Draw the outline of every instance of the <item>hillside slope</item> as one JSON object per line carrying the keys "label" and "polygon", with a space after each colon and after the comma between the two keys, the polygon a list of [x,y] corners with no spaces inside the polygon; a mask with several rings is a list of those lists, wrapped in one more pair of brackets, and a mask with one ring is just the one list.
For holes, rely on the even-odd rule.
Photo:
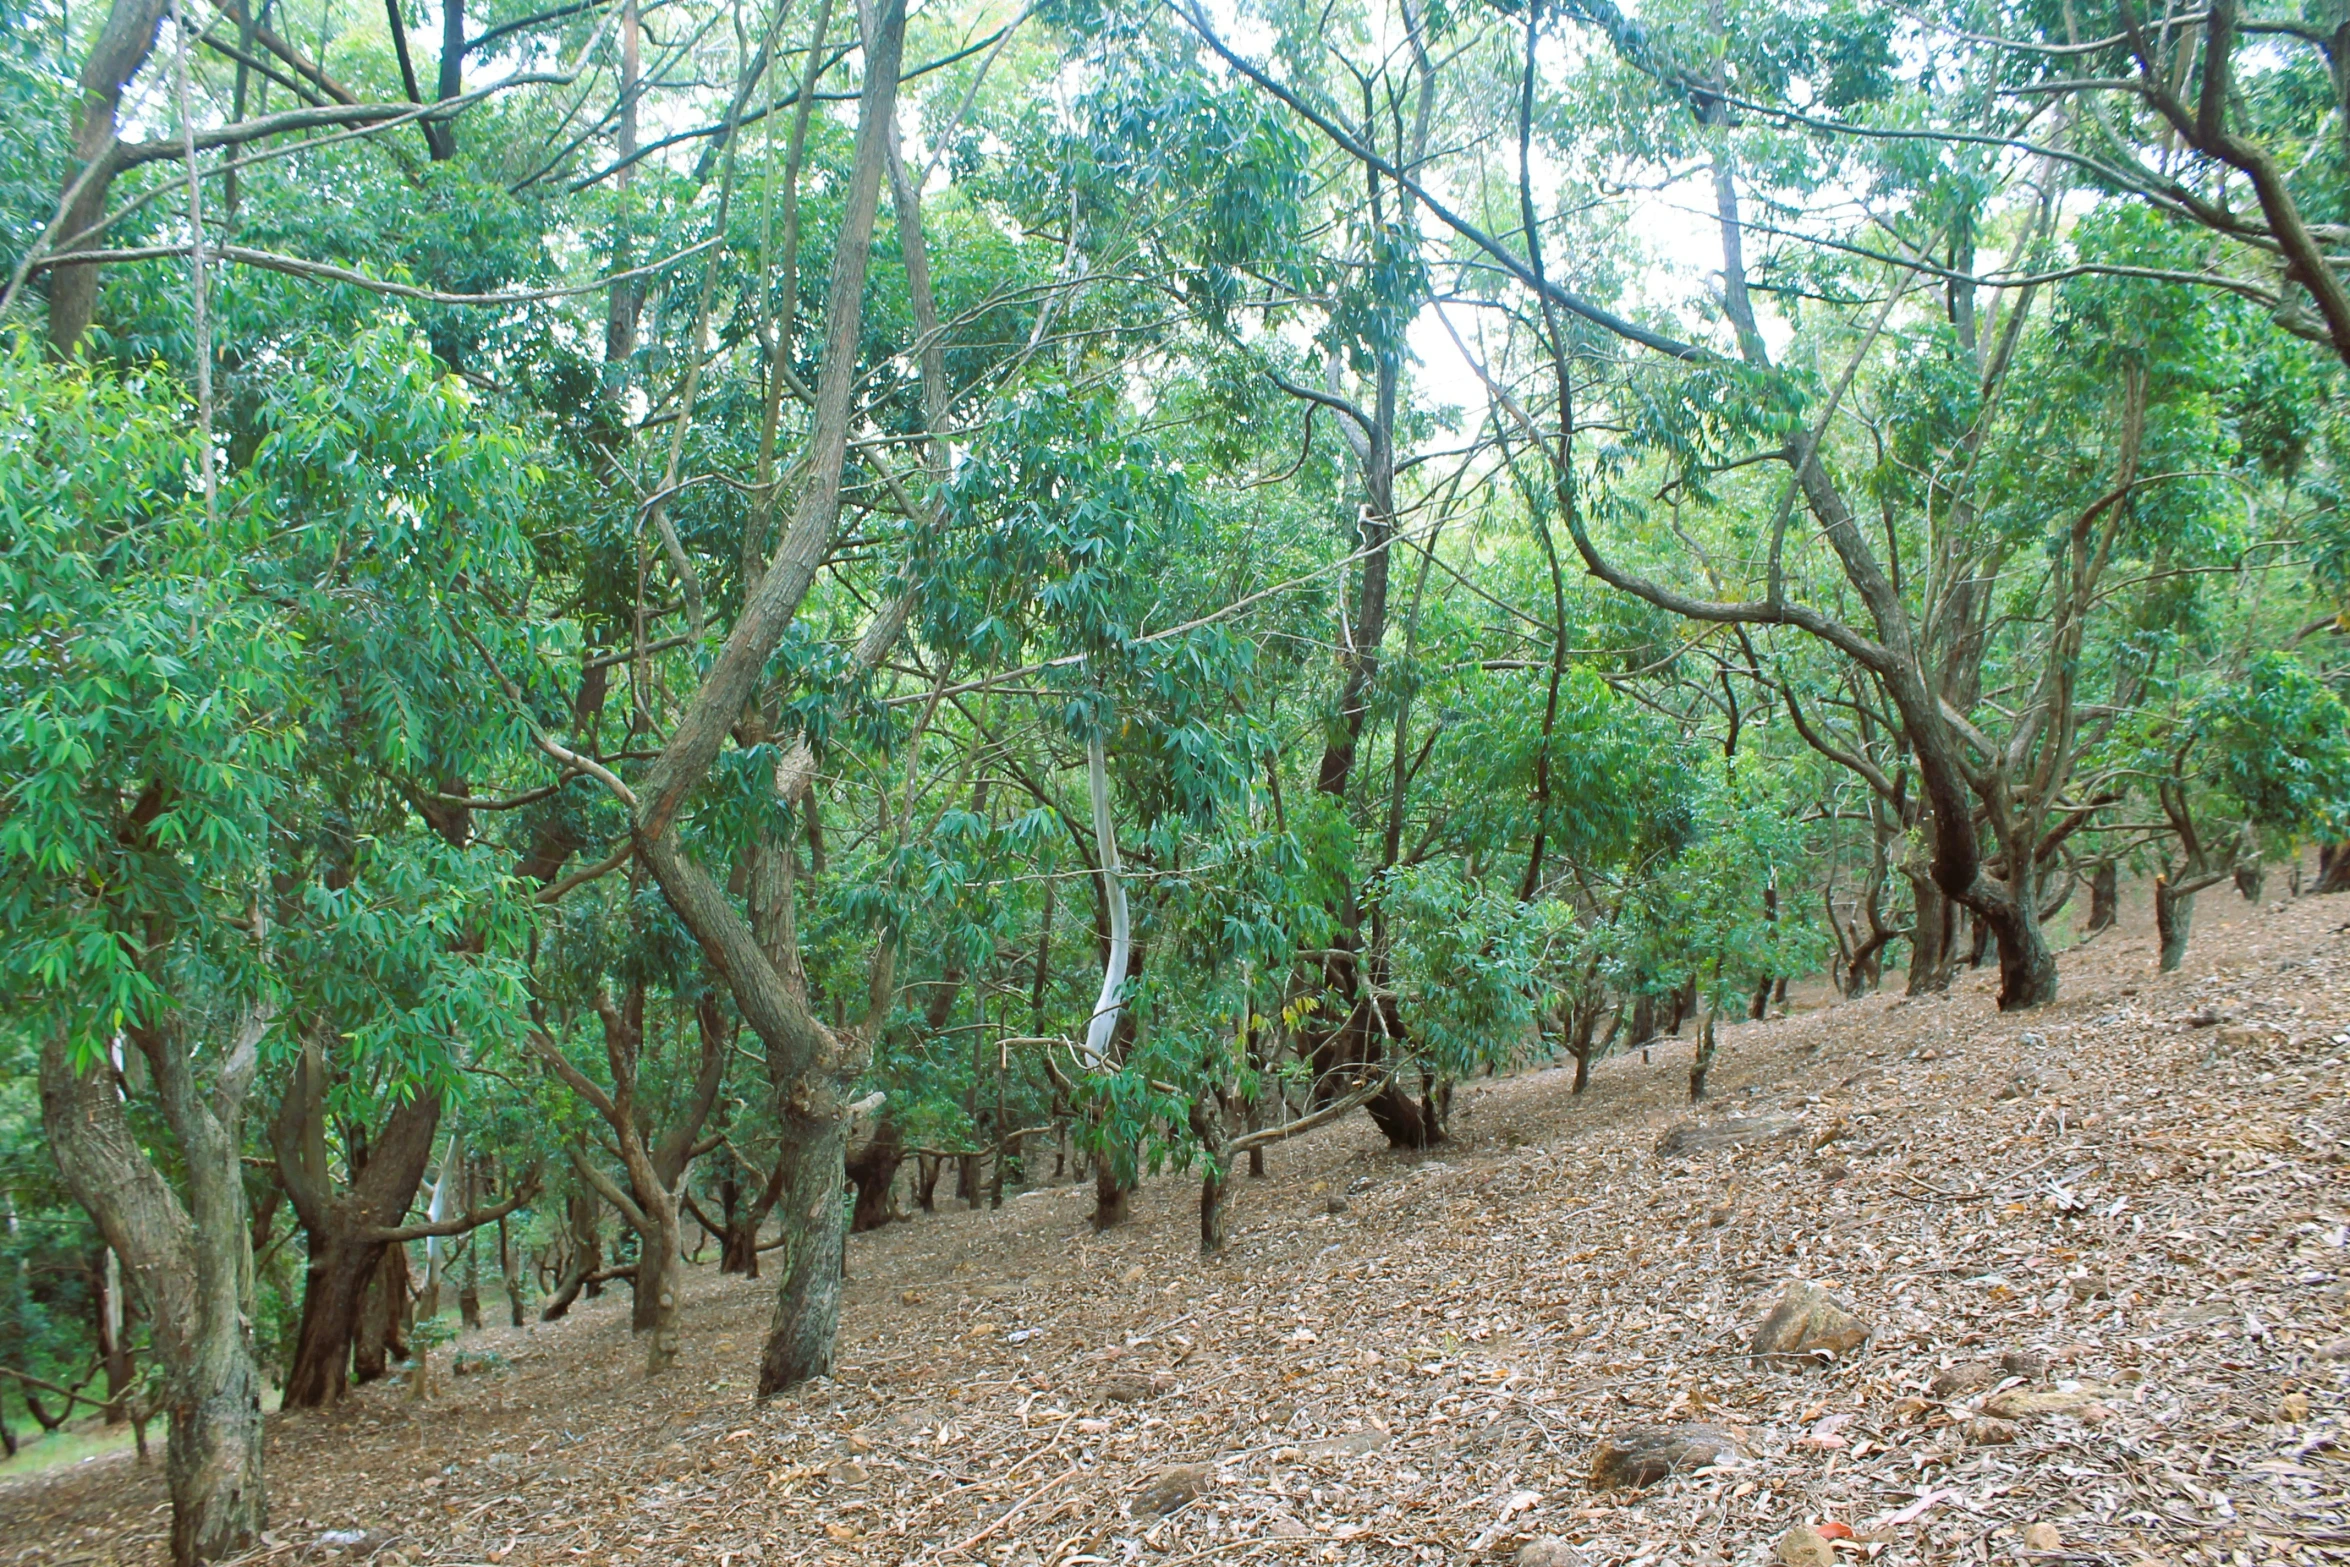
{"label": "hillside slope", "polygon": [[[2226,1562],[2339,1559],[2350,1544],[2343,1419],[2350,1368],[2344,1277],[2350,898],[2249,908],[2213,894],[2186,974],[2157,979],[2147,938],[2116,930],[2065,957],[2063,1002],[2022,1018],[1996,1014],[1985,974],[1930,1002],[1880,997],[1726,1029],[1704,1120],[1781,1116],[1783,1134],[1684,1157],[1660,1154],[1662,1135],[1686,1120],[1684,1043],[1605,1063],[1580,1101],[1561,1070],[1468,1087],[1454,1144],[1427,1158],[1392,1155],[1360,1119],[1274,1149],[1273,1180],[1237,1183],[1234,1247],[1203,1265],[1187,1178],[1150,1182],[1125,1229],[1094,1235],[1087,1188],[1033,1192],[996,1213],[944,1213],[856,1239],[839,1378],[764,1407],[747,1396],[769,1286],[694,1273],[680,1371],[648,1384],[612,1296],[557,1325],[482,1335],[503,1369],[444,1382],[430,1402],[371,1387],[336,1412],[275,1422],[270,1562],[1450,1562],[1684,1563],[1768,1560],[1797,1523],[1849,1525],[1844,1559]],[[161,1476],[118,1457],[0,1486],[0,1563],[160,1561]],[[1756,1366],[1743,1351],[1789,1280],[1822,1284],[1875,1329],[1868,1346],[1819,1370]],[[1594,1445],[1631,1424],[1699,1420],[1726,1431],[1745,1454],[1640,1490],[1592,1488]]]}

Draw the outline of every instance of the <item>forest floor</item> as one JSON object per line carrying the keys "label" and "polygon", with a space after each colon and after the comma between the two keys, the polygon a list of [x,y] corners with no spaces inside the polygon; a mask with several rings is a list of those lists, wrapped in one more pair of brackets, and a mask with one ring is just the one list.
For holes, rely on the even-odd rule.
{"label": "forest floor", "polygon": [[[763,1406],[749,1396],[771,1286],[696,1269],[686,1302],[682,1367],[648,1382],[617,1291],[560,1323],[468,1337],[495,1369],[442,1382],[428,1402],[377,1385],[329,1413],[272,1420],[269,1544],[249,1562],[502,1563],[1452,1563],[1699,1564],[1770,1561],[1793,1525],[1820,1524],[1843,1562],[2265,1563],[2350,1559],[2350,1322],[2346,1308],[2350,897],[2251,906],[2213,891],[2184,973],[2156,976],[2145,910],[2063,958],[2063,1001],[2025,1016],[2000,1016],[1985,972],[1932,1001],[1885,995],[1723,1029],[1707,1124],[1738,1114],[1789,1118],[1785,1133],[1681,1158],[1659,1152],[1662,1134],[1688,1119],[1685,1041],[1603,1063],[1580,1099],[1563,1069],[1469,1085],[1458,1098],[1455,1141],[1427,1156],[1391,1153],[1362,1118],[1275,1147],[1272,1180],[1235,1182],[1234,1244],[1212,1263],[1196,1255],[1196,1185],[1180,1175],[1150,1181],[1122,1229],[1089,1228],[1090,1188],[1050,1187],[990,1212],[940,1213],[855,1239],[838,1377]],[[0,1563],[154,1563],[165,1532],[162,1475],[122,1454],[0,1485]],[[1826,1287],[1875,1328],[1867,1347],[1814,1370],[1753,1365],[1746,1345],[1793,1279]],[[1594,1446],[1630,1424],[1698,1420],[1730,1434],[1720,1460],[1638,1491],[1592,1488]]]}

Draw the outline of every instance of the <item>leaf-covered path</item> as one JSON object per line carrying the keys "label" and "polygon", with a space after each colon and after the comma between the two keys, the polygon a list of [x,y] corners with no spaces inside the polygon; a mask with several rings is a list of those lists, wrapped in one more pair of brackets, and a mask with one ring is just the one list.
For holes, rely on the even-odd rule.
{"label": "leaf-covered path", "polygon": [[[648,1384],[612,1295],[563,1323],[469,1340],[501,1358],[491,1373],[444,1380],[426,1403],[374,1386],[334,1413],[273,1423],[269,1562],[1510,1562],[1765,1561],[1798,1522],[1848,1525],[1842,1559],[2229,1562],[2340,1559],[2350,1543],[2342,1422],[2350,1364],[2344,1273],[2350,899],[2251,908],[2213,896],[2187,973],[2156,979],[2144,911],[2065,958],[2063,1002],[2021,1018],[1996,1014],[1986,972],[1939,1000],[1871,999],[1725,1030],[1708,1124],[1737,1112],[1792,1122],[1782,1134],[1679,1157],[1659,1154],[1662,1135],[1684,1120],[1685,1044],[1605,1062],[1581,1103],[1561,1070],[1473,1086],[1453,1145],[1426,1159],[1389,1154],[1360,1119],[1277,1149],[1272,1180],[1241,1183],[1230,1254],[1202,1265],[1188,1179],[1151,1181],[1123,1230],[1091,1232],[1088,1187],[1031,1192],[997,1213],[944,1213],[857,1238],[838,1380],[763,1407],[748,1398],[768,1286],[693,1272],[680,1370]],[[0,1563],[160,1561],[161,1477],[121,1457],[0,1488]],[[1825,1370],[1756,1369],[1741,1351],[1790,1279],[1822,1283],[1876,1327],[1868,1348]],[[1749,1455],[1633,1494],[1589,1487],[1595,1441],[1628,1423],[1699,1420],[1728,1429]]]}

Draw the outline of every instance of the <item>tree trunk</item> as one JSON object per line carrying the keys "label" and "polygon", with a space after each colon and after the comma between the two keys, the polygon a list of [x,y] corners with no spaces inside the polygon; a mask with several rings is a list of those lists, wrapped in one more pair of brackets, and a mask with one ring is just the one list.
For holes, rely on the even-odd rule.
{"label": "tree trunk", "polygon": [[557,1290],[550,1297],[540,1313],[540,1321],[555,1321],[564,1316],[583,1290],[591,1300],[601,1293],[601,1283],[596,1277],[603,1269],[603,1251],[600,1233],[600,1198],[582,1182],[575,1185],[565,1201],[570,1242],[569,1266]]}
{"label": "tree trunk", "polygon": [[[94,160],[100,164],[69,205],[60,237],[70,239],[103,217],[111,188],[113,156],[117,145],[117,113],[122,93],[150,54],[167,7],[164,0],[113,0],[105,23],[79,74],[80,104],[73,131],[73,155],[65,185],[70,188]],[[48,324],[51,353],[60,360],[70,357],[94,317],[100,270],[95,264],[53,268],[48,290]]]}
{"label": "tree trunk", "polygon": [[[270,1014],[255,1008],[240,1016],[235,1038],[199,1052],[180,1033],[178,1020],[133,1035],[148,1063],[162,1113],[177,1149],[180,1185],[175,1191],[140,1145],[110,1070],[78,1068],[62,1030],[43,1041],[39,1079],[43,1131],[67,1185],[137,1280],[164,1375],[163,1406],[168,1417],[167,1486],[172,1505],[171,1552],[177,1567],[239,1555],[255,1541],[265,1520],[259,1378],[252,1354],[253,1264],[241,1159],[245,1102]],[[211,1084],[197,1081],[198,1059],[211,1068]]]}
{"label": "tree trunk", "polygon": [[2350,890],[2350,841],[2321,844],[2317,882],[2313,890],[2321,895]]}
{"label": "tree trunk", "polygon": [[2057,998],[2058,978],[2055,955],[2046,942],[2028,882],[2020,889],[2025,896],[1994,908],[1990,914],[1976,909],[1979,948],[1986,936],[1997,943],[2002,981],[1997,1004],[2001,1011],[2024,1010],[2053,1002]]}
{"label": "tree trunk", "polygon": [[352,1349],[352,1376],[361,1385],[383,1378],[391,1366],[409,1356],[408,1330],[412,1325],[408,1254],[405,1245],[392,1245],[383,1249],[378,1265],[364,1287]]}
{"label": "tree trunk", "polygon": [[283,1402],[289,1408],[321,1407],[341,1398],[369,1284],[379,1276],[388,1246],[343,1241],[331,1235],[311,1236],[309,1261],[294,1355],[285,1384]]}
{"label": "tree trunk", "polygon": [[778,1250],[779,1294],[761,1360],[757,1395],[767,1397],[832,1371],[840,1302],[847,1205],[844,1190],[846,1115],[809,1114],[787,1105],[783,1117],[783,1195],[779,1203],[783,1239]]}
{"label": "tree trunk", "polygon": [[2196,891],[2175,891],[2172,878],[2158,875],[2154,884],[2154,899],[2159,951],[2159,971],[2175,972],[2182,964],[2189,945]]}
{"label": "tree trunk", "polygon": [[1947,898],[1925,870],[1907,873],[1912,884],[1914,909],[1910,959],[1905,994],[1914,997],[1947,991],[1953,970],[1952,954],[1955,943],[1954,919],[1960,907]]}
{"label": "tree trunk", "polygon": [[2086,933],[2095,934],[2113,926],[2118,920],[2118,866],[2113,862],[2107,861],[2097,865],[2091,876],[2091,903]]}
{"label": "tree trunk", "polygon": [[[895,1115],[885,1110],[877,1121],[871,1138],[849,1154],[846,1167],[848,1179],[856,1192],[852,1222],[852,1230],[860,1234],[881,1227],[895,1217],[891,1204],[897,1175],[905,1159],[902,1132]],[[925,1187],[924,1210],[931,1210],[930,1193]]]}
{"label": "tree trunk", "polygon": [[1105,1230],[1124,1223],[1130,1216],[1131,1184],[1120,1177],[1117,1167],[1118,1161],[1110,1150],[1102,1150],[1096,1154],[1095,1169],[1096,1203],[1092,1218],[1095,1230]]}
{"label": "tree trunk", "polygon": [[1702,1101],[1707,1094],[1707,1078],[1715,1053],[1715,1011],[1709,1006],[1702,1013],[1698,1028],[1698,1037],[1689,1078],[1689,1099],[1692,1104]]}
{"label": "tree trunk", "polygon": [[497,1232],[502,1283],[508,1298],[510,1326],[516,1328],[524,1326],[525,1319],[523,1290],[519,1250],[512,1243],[507,1219],[502,1216],[498,1221]]}
{"label": "tree trunk", "polygon": [[136,1378],[134,1353],[129,1346],[120,1261],[110,1245],[104,1247],[94,1274],[94,1314],[99,1354],[107,1381],[107,1399],[104,1415],[106,1425],[120,1425],[128,1414],[128,1397]]}
{"label": "tree trunk", "polygon": [[1626,1048],[1640,1048],[1648,1046],[1658,1035],[1656,997],[1644,988],[1634,996],[1628,1034],[1625,1041]]}
{"label": "tree trunk", "polygon": [[647,1334],[646,1374],[660,1374],[673,1366],[679,1353],[678,1304],[682,1280],[681,1233],[678,1203],[673,1199],[644,1204],[646,1215],[652,1222],[650,1230],[640,1235],[640,1254],[634,1282],[635,1299],[631,1330]]}

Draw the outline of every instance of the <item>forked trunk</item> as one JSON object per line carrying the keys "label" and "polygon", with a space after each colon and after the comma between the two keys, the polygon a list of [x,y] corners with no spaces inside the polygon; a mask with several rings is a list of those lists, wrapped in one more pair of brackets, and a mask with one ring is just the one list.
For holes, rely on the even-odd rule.
{"label": "forked trunk", "polygon": [[786,1112],[783,1143],[784,1182],[780,1203],[782,1241],[776,1252],[780,1279],[777,1302],[761,1358],[757,1395],[763,1398],[785,1391],[811,1378],[831,1374],[839,1313],[847,1205],[844,1199],[845,1116],[817,1117]]}
{"label": "forked trunk", "polygon": [[[311,1235],[309,1262],[295,1352],[284,1388],[283,1403],[288,1408],[317,1408],[338,1400],[347,1388],[346,1371],[351,1362],[369,1286],[378,1277],[388,1245],[346,1242],[330,1235]],[[377,1341],[377,1375],[381,1374],[382,1343]]]}

